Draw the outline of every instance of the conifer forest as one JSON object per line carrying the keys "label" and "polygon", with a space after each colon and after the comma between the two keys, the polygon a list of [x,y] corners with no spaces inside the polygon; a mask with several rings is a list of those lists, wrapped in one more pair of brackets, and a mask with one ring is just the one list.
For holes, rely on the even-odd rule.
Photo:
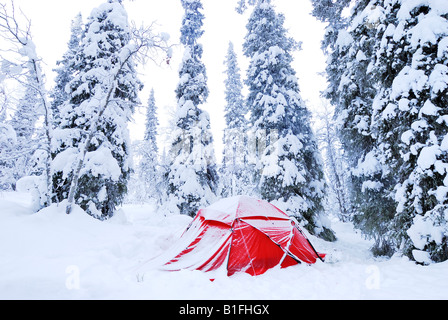
{"label": "conifer forest", "polygon": [[[76,223],[92,223],[88,229],[99,243],[101,231],[113,242],[118,235],[104,229],[115,221],[151,221],[151,230],[139,225],[138,246],[130,237],[116,248],[128,260],[143,245],[163,251],[176,236],[167,230],[184,227],[199,211],[220,199],[244,195],[268,201],[284,211],[302,227],[316,245],[328,251],[327,281],[341,262],[347,261],[348,252],[365,241],[363,259],[396,266],[406,262],[406,270],[417,267],[447,274],[448,246],[448,0],[296,0],[295,8],[307,7],[306,14],[323,28],[318,34],[319,54],[324,56],[318,103],[308,100],[301,71],[296,65],[297,53],[306,49],[307,43],[296,34],[292,35],[289,26],[299,23],[298,11],[282,12],[288,1],[278,0],[225,0],[232,8],[221,27],[225,34],[239,18],[246,27],[238,30],[245,36],[223,43],[218,65],[207,64],[204,55],[224,39],[208,31],[208,9],[216,0],[179,0],[167,2],[165,10],[178,10],[171,18],[179,33],[174,38],[152,19],[137,25],[127,8],[140,6],[141,0],[106,0],[83,3],[90,15],[78,13],[66,22],[67,38],[50,40],[65,44],[65,52],[55,61],[46,61],[40,54],[52,48],[40,46],[32,16],[24,0],[0,0],[0,214],[6,226],[20,228],[19,217],[47,217],[29,223],[29,231],[41,225],[77,216]],[[169,81],[173,88],[167,94],[151,84],[168,82],[163,73],[173,69],[177,78]],[[217,70],[224,80],[221,84],[210,86],[210,79]],[[349,240],[340,229],[348,227],[360,240]],[[370,296],[357,289],[358,297],[394,298],[386,295]],[[50,22],[56,13],[45,7],[42,11]],[[391,285],[384,275],[393,272],[384,265],[382,285]],[[224,102],[220,106],[211,98],[218,91]],[[11,241],[14,232],[7,231],[0,242]],[[340,280],[347,290],[345,299],[354,281]],[[74,229],[66,229],[72,239],[82,236]],[[149,1],[144,6],[165,6],[164,2]],[[204,283],[205,293],[213,292],[212,283]],[[159,101],[168,96],[174,103],[169,106]],[[133,133],[138,121],[141,125],[138,138]],[[314,298],[333,298],[329,291]],[[24,196],[30,202],[10,202]],[[213,118],[218,111],[222,129]],[[171,297],[167,290],[159,289],[162,296]],[[355,274],[365,274],[365,264]],[[304,34],[314,32],[311,28],[301,30]],[[5,280],[0,275],[0,291]],[[312,279],[314,269],[306,270]],[[258,298],[250,293],[241,297]],[[145,77],[153,77],[150,85]],[[79,244],[91,248],[86,241]],[[312,59],[305,64],[318,63]]]}

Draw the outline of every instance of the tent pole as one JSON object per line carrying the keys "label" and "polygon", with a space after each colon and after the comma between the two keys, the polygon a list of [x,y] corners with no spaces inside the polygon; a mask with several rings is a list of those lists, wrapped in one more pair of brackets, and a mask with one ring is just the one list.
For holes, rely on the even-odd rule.
{"label": "tent pole", "polygon": [[313,245],[312,245],[310,241],[307,237],[298,226],[295,225],[296,228],[302,235],[307,241],[320,261],[324,262],[324,258],[323,260],[315,249]]}

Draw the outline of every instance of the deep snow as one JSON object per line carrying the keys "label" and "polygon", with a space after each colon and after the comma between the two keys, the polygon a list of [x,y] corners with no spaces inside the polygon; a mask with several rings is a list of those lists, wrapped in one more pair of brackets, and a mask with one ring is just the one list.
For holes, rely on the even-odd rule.
{"label": "deep snow", "polygon": [[369,253],[370,242],[365,240],[349,225],[332,218],[332,228],[337,232],[338,242],[329,243],[311,236],[309,238],[318,251],[329,254],[327,261],[310,266],[300,265],[281,270],[276,268],[256,278],[245,274],[238,274],[229,278],[222,273],[213,274],[194,271],[166,272],[151,268],[144,273],[140,271],[145,262],[169,249],[181,235],[191,219],[184,216],[168,216],[156,211],[152,205],[125,205],[114,218],[105,222],[99,222],[77,209],[69,216],[65,215],[63,207],[53,207],[33,215],[30,195],[23,193],[0,193],[0,299],[80,299],[225,300],[352,299],[448,299],[448,262],[426,266],[417,265],[405,258],[375,259]]}

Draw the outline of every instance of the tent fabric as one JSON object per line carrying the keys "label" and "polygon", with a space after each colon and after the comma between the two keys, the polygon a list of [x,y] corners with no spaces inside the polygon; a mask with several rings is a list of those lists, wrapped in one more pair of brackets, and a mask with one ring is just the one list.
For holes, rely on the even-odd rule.
{"label": "tent fabric", "polygon": [[298,225],[279,209],[268,202],[244,196],[240,196],[221,200],[206,209],[200,210],[195,218],[174,247],[170,250],[171,256],[163,265],[163,270],[176,271],[186,269],[190,270],[213,271],[225,265],[228,276],[240,272],[245,272],[253,276],[263,274],[268,270],[277,266],[284,268],[301,263],[314,264],[319,259],[323,261],[326,255],[317,253]]}

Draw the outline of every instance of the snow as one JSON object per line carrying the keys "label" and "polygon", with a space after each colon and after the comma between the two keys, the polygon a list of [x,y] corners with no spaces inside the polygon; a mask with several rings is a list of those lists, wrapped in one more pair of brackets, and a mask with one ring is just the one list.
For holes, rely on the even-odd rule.
{"label": "snow", "polygon": [[104,12],[108,12],[107,18],[112,24],[117,26],[123,30],[129,29],[128,22],[128,17],[126,11],[120,3],[115,2],[113,3],[106,3],[102,4],[97,8],[93,9],[90,16],[95,17],[100,16]]}
{"label": "snow", "polygon": [[[407,233],[411,239],[415,247],[419,249],[423,250],[427,243],[434,241],[435,243],[441,245],[444,233],[444,228],[433,221],[435,219],[429,213],[424,216],[418,215],[414,218],[412,226],[408,229]],[[413,254],[414,258],[418,261],[426,263],[430,261],[429,256],[425,256],[425,252],[415,252],[414,250]]]}
{"label": "snow", "polygon": [[86,154],[85,164],[80,174],[87,174],[89,171],[93,176],[98,177],[102,175],[109,177],[114,181],[118,181],[122,173],[119,165],[117,161],[114,157],[110,149],[102,146],[95,150]]}
{"label": "snow", "polygon": [[412,138],[413,140],[414,136],[414,135],[412,130],[408,130],[404,132],[401,137],[401,141],[405,143],[407,145],[409,145]]}
{"label": "snow", "polygon": [[448,54],[448,37],[443,37],[445,38],[441,39],[438,45],[438,52],[437,57],[439,58],[443,58],[444,56],[444,55]]}
{"label": "snow", "polygon": [[362,185],[362,192],[364,192],[368,189],[372,190],[376,190],[378,191],[382,189],[383,185],[383,184],[377,181],[376,181],[366,180],[368,181],[364,181]]}
{"label": "snow", "polygon": [[242,196],[233,196],[235,197],[231,197],[223,199],[222,199],[208,206],[208,209],[225,212],[236,212],[239,205],[239,200]]}
{"label": "snow", "polygon": [[399,109],[402,111],[407,111],[411,108],[409,106],[410,100],[405,98],[403,98],[399,100],[398,105]]}
{"label": "snow", "polygon": [[335,46],[341,49],[338,50],[342,50],[352,44],[354,40],[350,33],[344,30],[340,30],[338,36]]}
{"label": "snow", "polygon": [[431,260],[428,252],[423,251],[419,250],[413,250],[412,253],[415,260],[424,263],[430,263]]}
{"label": "snow", "polygon": [[72,172],[74,165],[75,161],[79,154],[78,150],[74,148],[68,148],[68,149],[61,152],[56,156],[52,164],[53,165],[53,169],[55,172],[59,171],[63,173],[63,178],[66,178]]}
{"label": "snow", "polygon": [[11,125],[2,123],[0,123],[0,146],[2,146],[2,148],[6,148],[8,146],[14,145],[17,141],[17,137],[16,133],[14,129]]}
{"label": "snow", "polygon": [[424,104],[422,108],[420,109],[419,116],[420,118],[422,115],[422,114],[435,116],[438,115],[440,108],[436,107],[430,100],[427,100]]}
{"label": "snow", "polygon": [[190,217],[178,215],[166,215],[150,204],[138,205],[124,205],[111,220],[103,222],[93,219],[77,207],[70,216],[65,215],[63,204],[48,208],[36,214],[32,213],[30,195],[25,192],[0,193],[0,299],[40,299],[55,300],[108,299],[227,300],[355,299],[445,299],[448,295],[448,262],[425,266],[417,265],[406,258],[395,256],[390,259],[374,259],[368,250],[372,244],[354,231],[353,226],[332,218],[332,226],[338,237],[338,241],[332,244],[310,236],[310,240],[318,251],[328,253],[327,262],[310,266],[299,265],[284,269],[274,269],[258,277],[241,274],[228,277],[221,273],[214,274],[195,271],[166,272],[154,268],[141,275],[136,271],[144,263],[171,248],[191,221]]}
{"label": "snow", "polygon": [[437,146],[432,146],[428,147],[424,147],[421,151],[417,161],[418,166],[424,170],[429,168],[436,163],[437,159],[441,152],[439,147]]}
{"label": "snow", "polygon": [[376,152],[372,151],[368,153],[367,153],[363,162],[360,160],[357,167],[352,170],[354,175],[359,176],[363,175],[370,176],[368,175],[373,175],[379,171],[380,169],[380,164],[376,157],[375,158],[375,153]]}
{"label": "snow", "polygon": [[410,12],[415,8],[423,6],[427,6],[431,8],[431,10],[434,14],[438,14],[440,15],[448,13],[448,2],[445,0],[407,0],[401,2],[401,7],[397,15],[401,19],[405,20],[410,18]]}
{"label": "snow", "polygon": [[429,84],[432,88],[433,94],[438,94],[443,92],[448,86],[448,66],[446,66],[442,64],[436,64],[429,78]]}
{"label": "snow", "polygon": [[448,21],[440,16],[434,16],[428,15],[428,16],[419,21],[419,22],[415,27],[410,30],[411,36],[410,42],[413,47],[417,47],[418,45],[422,45],[426,43],[436,44],[439,38],[439,35],[443,35],[448,33]]}
{"label": "snow", "polygon": [[394,80],[392,85],[392,89],[391,98],[396,99],[402,96],[407,97],[411,88],[414,93],[418,93],[422,91],[425,86],[427,82],[428,78],[423,70],[417,70],[410,67],[406,65]]}
{"label": "snow", "polygon": [[359,50],[357,53],[356,58],[357,61],[359,62],[367,60],[367,58],[363,51]]}
{"label": "snow", "polygon": [[24,57],[26,57],[30,60],[34,60],[37,61],[38,59],[38,57],[36,53],[36,47],[34,43],[29,39],[28,38],[25,38],[21,39],[21,43],[23,43],[23,46],[19,49],[19,53]]}
{"label": "snow", "polygon": [[445,136],[442,141],[440,147],[441,150],[444,151],[448,151],[448,135],[445,135]]}
{"label": "snow", "polygon": [[389,104],[388,104],[383,112],[382,117],[384,119],[390,119],[395,117],[396,115],[396,105],[395,105],[391,103]]}

